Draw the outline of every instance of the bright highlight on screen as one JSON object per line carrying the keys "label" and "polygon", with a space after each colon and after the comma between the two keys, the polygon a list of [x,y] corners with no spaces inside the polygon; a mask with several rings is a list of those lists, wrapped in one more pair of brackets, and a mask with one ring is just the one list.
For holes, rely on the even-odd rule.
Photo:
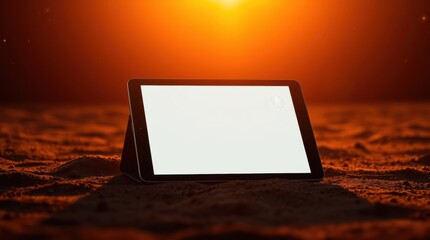
{"label": "bright highlight on screen", "polygon": [[289,88],[285,86],[152,86],[141,86],[154,173],[156,175],[201,174],[237,174],[282,173],[311,173]]}

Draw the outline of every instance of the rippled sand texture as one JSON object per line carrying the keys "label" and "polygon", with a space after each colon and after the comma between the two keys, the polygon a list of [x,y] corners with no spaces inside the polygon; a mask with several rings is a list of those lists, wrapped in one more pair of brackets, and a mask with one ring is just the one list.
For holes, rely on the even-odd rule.
{"label": "rippled sand texture", "polygon": [[89,239],[99,238],[112,239],[202,239],[258,239],[262,238],[283,239],[288,237],[302,239],[349,238],[430,238],[430,104],[338,105],[310,106],[310,114],[326,174],[325,181],[314,183],[274,179],[263,181],[234,181],[214,184],[186,183],[174,183],[138,185],[124,177],[118,171],[121,152],[128,113],[127,106],[0,106],[0,239],[28,238]]}

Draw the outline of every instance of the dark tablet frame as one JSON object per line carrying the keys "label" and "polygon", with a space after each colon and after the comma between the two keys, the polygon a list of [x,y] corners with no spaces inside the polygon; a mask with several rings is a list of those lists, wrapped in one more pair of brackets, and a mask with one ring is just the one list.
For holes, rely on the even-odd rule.
{"label": "dark tablet frame", "polygon": [[[132,79],[128,81],[128,91],[131,116],[131,123],[133,130],[133,134],[136,153],[136,158],[139,178],[143,181],[214,181],[237,180],[250,180],[274,178],[310,180],[319,181],[323,179],[324,174],[318,151],[306,106],[299,83],[293,80],[225,80],[203,79]],[[311,173],[289,173],[281,174],[277,173],[251,174],[201,174],[167,175],[154,175],[144,108],[141,89],[141,85],[170,85],[213,86],[288,86],[290,90],[305,148],[311,171]]]}

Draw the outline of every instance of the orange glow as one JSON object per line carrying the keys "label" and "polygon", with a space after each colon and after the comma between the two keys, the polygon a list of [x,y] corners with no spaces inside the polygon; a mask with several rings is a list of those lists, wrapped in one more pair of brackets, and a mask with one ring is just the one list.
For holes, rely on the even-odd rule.
{"label": "orange glow", "polygon": [[[294,24],[298,23],[297,16],[301,4],[297,2],[276,0],[272,1],[255,0],[251,1],[243,0],[183,0],[181,1],[147,1],[136,3],[142,6],[131,8],[129,14],[133,19],[123,20],[138,24],[137,31],[128,31],[126,37],[128,42],[131,38],[143,38],[144,42],[132,42],[137,45],[124,44],[135,51],[141,49],[142,54],[136,54],[137,58],[148,61],[148,53],[157,60],[161,58],[167,64],[168,70],[159,64],[153,67],[162,68],[157,74],[177,75],[177,73],[186,72],[190,75],[206,77],[239,77],[244,72],[266,68],[266,64],[273,62],[273,58],[279,58],[278,54],[286,48],[295,48],[293,38],[285,35],[290,31],[296,31]],[[257,77],[253,72],[242,77]],[[143,12],[138,9],[152,9]]]}
{"label": "orange glow", "polygon": [[[53,91],[46,91],[45,86],[54,89],[68,89],[68,98],[73,99],[126,99],[126,91],[119,91],[129,78],[187,78],[294,79],[300,81],[308,100],[322,99],[327,100],[382,98],[393,96],[402,96],[405,89],[404,82],[408,81],[409,96],[427,96],[424,85],[427,81],[428,49],[428,17],[423,4],[410,4],[405,2],[361,0],[351,1],[338,0],[316,1],[290,0],[163,0],[109,1],[96,0],[92,1],[67,1],[38,8],[29,7],[32,17],[19,17],[20,10],[9,14],[17,18],[10,22],[9,33],[0,36],[0,41],[8,39],[0,45],[8,47],[7,62],[11,75],[26,79],[37,75],[38,79],[46,79],[46,84],[31,83],[42,98],[60,98],[64,95],[51,96]],[[98,89],[102,83],[104,91],[93,94],[94,89]],[[35,30],[15,31],[23,26]],[[13,55],[19,51],[19,62]],[[16,88],[21,89],[22,83],[16,83]],[[391,86],[387,93],[386,86]]]}
{"label": "orange glow", "polygon": [[[136,72],[144,74],[130,74],[130,77],[147,77],[220,78],[292,79],[297,79],[306,84],[314,84],[318,82],[321,74],[327,71],[334,71],[336,76],[329,84],[336,84],[342,76],[336,73],[346,61],[365,61],[367,56],[356,58],[349,55],[361,53],[359,51],[352,53],[350,49],[367,49],[370,40],[356,38],[362,29],[352,28],[345,22],[344,15],[350,22],[354,22],[354,8],[345,9],[337,15],[333,13],[332,6],[324,3],[286,0],[244,0],[232,1],[198,0],[180,0],[178,1],[137,1],[123,9],[128,17],[123,19],[116,18],[115,29],[111,32],[116,34],[113,38],[121,42],[120,47],[111,48],[119,58],[128,53],[133,53],[126,66],[128,69],[132,65]],[[338,32],[332,25],[336,25],[343,30]],[[330,65],[325,65],[330,58]],[[372,27],[365,30],[372,31]],[[350,41],[344,41],[346,37]]]}

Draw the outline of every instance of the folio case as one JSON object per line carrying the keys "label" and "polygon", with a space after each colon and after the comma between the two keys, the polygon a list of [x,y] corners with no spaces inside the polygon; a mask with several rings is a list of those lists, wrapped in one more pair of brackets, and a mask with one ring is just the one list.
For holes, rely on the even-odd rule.
{"label": "folio case", "polygon": [[122,173],[135,180],[139,182],[143,182],[142,181],[139,175],[139,168],[137,162],[136,146],[133,134],[132,124],[131,122],[131,118],[129,115],[128,122],[125,137],[122,155],[121,158],[120,169]]}

